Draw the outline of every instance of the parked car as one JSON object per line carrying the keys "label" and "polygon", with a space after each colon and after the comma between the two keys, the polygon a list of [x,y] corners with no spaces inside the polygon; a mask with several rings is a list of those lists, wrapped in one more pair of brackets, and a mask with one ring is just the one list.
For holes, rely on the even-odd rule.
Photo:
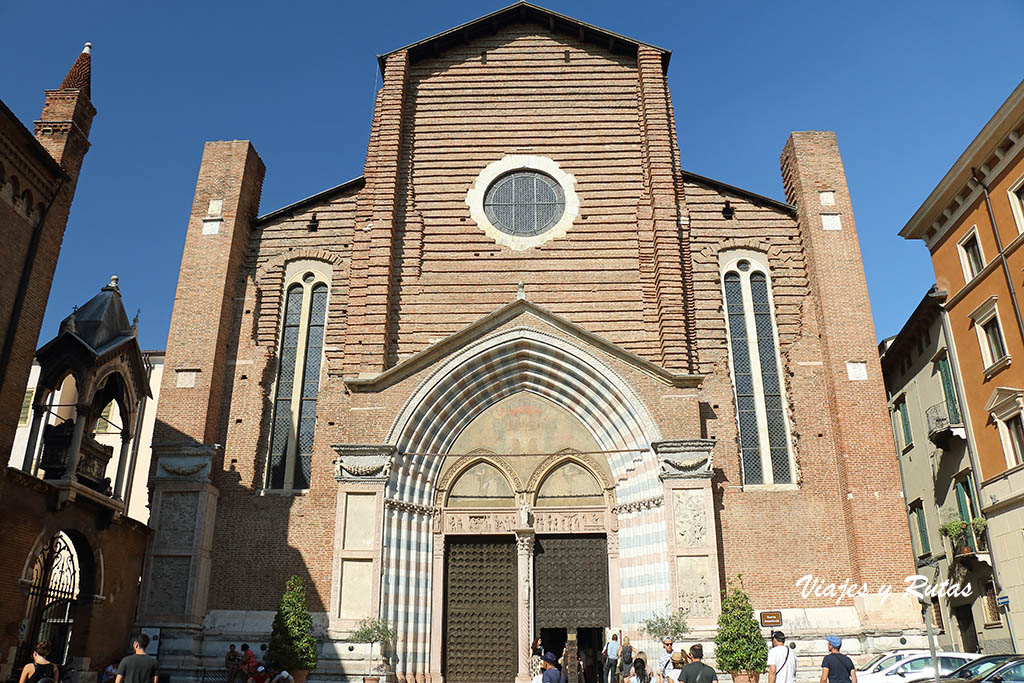
{"label": "parked car", "polygon": [[1013,683],[1024,682],[1024,657],[1016,654],[983,656],[968,663],[946,676],[942,677],[943,683],[965,683],[969,681],[973,683]]}
{"label": "parked car", "polygon": [[929,651],[922,649],[896,649],[887,651],[877,655],[858,668],[858,677],[871,673],[876,673],[888,668],[893,665],[912,655],[921,654],[927,654]]}
{"label": "parked car", "polygon": [[[858,674],[858,683],[910,683],[933,677],[935,665],[929,653],[912,655],[901,660],[880,671],[873,673]],[[982,656],[976,653],[948,652],[937,653],[940,676],[945,676],[967,663]]]}

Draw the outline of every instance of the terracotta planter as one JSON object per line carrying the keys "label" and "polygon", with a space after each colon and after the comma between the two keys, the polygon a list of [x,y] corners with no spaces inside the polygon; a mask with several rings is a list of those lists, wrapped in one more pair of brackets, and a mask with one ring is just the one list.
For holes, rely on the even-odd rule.
{"label": "terracotta planter", "polygon": [[380,683],[380,676],[363,676],[363,683]]}
{"label": "terracotta planter", "polygon": [[734,683],[758,683],[760,672],[748,671],[735,671],[730,673]]}
{"label": "terracotta planter", "polygon": [[309,671],[307,670],[297,670],[290,672],[293,678],[296,683],[306,683],[307,678]]}

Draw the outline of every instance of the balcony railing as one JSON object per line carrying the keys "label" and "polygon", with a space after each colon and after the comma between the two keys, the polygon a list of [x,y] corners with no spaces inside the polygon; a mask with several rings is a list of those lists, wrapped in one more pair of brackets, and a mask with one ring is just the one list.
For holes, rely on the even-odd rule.
{"label": "balcony railing", "polygon": [[925,413],[929,439],[937,445],[944,447],[948,444],[949,438],[958,430],[962,430],[963,424],[957,406],[953,402],[943,401],[926,409]]}

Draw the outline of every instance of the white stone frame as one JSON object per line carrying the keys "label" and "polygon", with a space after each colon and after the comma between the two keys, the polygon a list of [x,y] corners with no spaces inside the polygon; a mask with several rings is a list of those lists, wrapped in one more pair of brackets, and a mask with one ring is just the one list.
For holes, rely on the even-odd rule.
{"label": "white stone frame", "polygon": [[[730,376],[735,393],[735,376],[731,336],[725,290],[725,274],[734,271],[740,275],[744,306],[744,317],[747,329],[748,351],[750,358],[758,427],[759,447],[761,455],[763,484],[743,484],[743,490],[769,489],[774,490],[792,490],[798,488],[799,475],[793,447],[792,432],[788,408],[789,404],[781,355],[770,265],[766,254],[746,249],[733,249],[719,253],[721,300],[726,329]],[[750,275],[759,272],[765,275],[770,308],[777,368],[791,477],[792,482],[776,484],[772,467],[768,435],[767,416],[761,367],[750,287]],[[740,271],[736,265],[743,260],[750,262],[750,269],[746,272]],[[739,421],[736,415],[737,435],[739,439]],[[734,410],[738,407],[734,395]]]}
{"label": "white stone frame", "polygon": [[1024,198],[1020,194],[1024,189],[1024,173],[1008,188],[1008,196],[1011,208],[1016,224],[1018,234],[1024,234]]}
{"label": "white stone frame", "polygon": [[996,387],[985,405],[985,410],[991,415],[998,429],[1007,469],[1015,468],[1024,463],[1017,463],[1008,427],[1006,423],[1015,416],[1021,415],[1024,410],[1024,390],[1006,387]]}
{"label": "white stone frame", "polygon": [[[961,239],[957,243],[957,249],[963,273],[965,285],[970,283],[979,275],[983,272],[988,264],[977,229],[977,225],[973,225]],[[977,273],[972,274],[969,260],[964,246],[972,237],[975,239],[980,257],[981,261],[981,266]]]}
{"label": "white stone frame", "polygon": [[[282,289],[278,323],[277,363],[272,390],[270,429],[265,457],[265,474],[261,493],[303,493],[310,489],[294,489],[294,472],[297,444],[298,422],[301,403],[302,379],[309,321],[312,288],[320,283],[326,285],[328,293],[327,310],[330,311],[332,271],[329,263],[310,260],[295,260],[286,265]],[[294,285],[300,285],[303,289],[298,345],[296,351],[296,378],[293,382],[292,395],[292,428],[286,448],[285,474],[282,488],[272,488],[269,481],[271,452],[274,426],[276,419],[277,391],[281,368],[280,350],[284,340],[283,333],[288,290]],[[308,273],[312,273],[315,278],[307,284],[302,278]],[[322,350],[320,369],[322,374],[325,367]],[[327,315],[325,311],[325,337]]]}
{"label": "white stone frame", "polygon": [[[481,171],[474,184],[468,191],[465,200],[473,220],[494,241],[515,251],[520,251],[532,248],[565,235],[579,214],[580,201],[575,191],[576,180],[574,176],[563,171],[557,162],[547,157],[532,155],[506,155],[501,159],[490,164]],[[508,234],[492,224],[488,218],[484,209],[484,197],[487,190],[495,180],[508,173],[520,170],[533,170],[546,174],[556,181],[562,189],[565,207],[562,216],[556,224],[541,234],[530,236],[517,236]]]}
{"label": "white stone frame", "polygon": [[[968,315],[973,321],[979,344],[981,356],[985,367],[984,372],[986,377],[990,377],[1003,368],[1010,365],[1011,360],[997,305],[998,300],[996,294],[988,298]],[[999,358],[993,358],[983,326],[995,319],[1001,336],[1005,355]]]}

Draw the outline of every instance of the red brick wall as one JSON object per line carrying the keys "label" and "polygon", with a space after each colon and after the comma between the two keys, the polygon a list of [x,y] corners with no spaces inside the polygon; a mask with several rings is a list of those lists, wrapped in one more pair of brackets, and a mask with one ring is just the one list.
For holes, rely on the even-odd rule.
{"label": "red brick wall", "polygon": [[88,502],[76,501],[57,511],[52,506],[54,494],[49,486],[17,472],[7,471],[0,480],[0,498],[5,504],[4,523],[0,527],[0,545],[4,550],[4,561],[0,563],[0,650],[5,658],[10,647],[17,645],[20,625],[26,614],[26,589],[19,583],[38,549],[36,545],[60,531],[81,534],[91,550],[96,570],[93,588],[102,599],[91,604],[85,600],[75,609],[71,656],[91,657],[94,671],[126,654],[138,599],[138,588],[149,531],[145,525],[122,518],[102,530],[97,524],[97,510]]}

